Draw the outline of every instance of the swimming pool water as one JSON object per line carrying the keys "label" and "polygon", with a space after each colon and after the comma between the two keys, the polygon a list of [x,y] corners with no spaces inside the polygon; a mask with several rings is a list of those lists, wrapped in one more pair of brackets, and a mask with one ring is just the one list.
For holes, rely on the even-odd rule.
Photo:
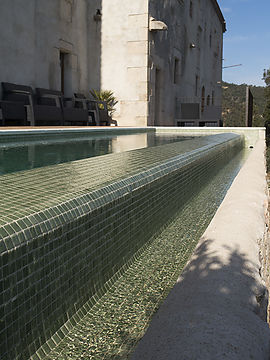
{"label": "swimming pool water", "polygon": [[140,134],[122,135],[98,135],[81,138],[77,137],[73,139],[62,139],[61,137],[52,139],[23,142],[21,141],[9,143],[0,143],[0,175],[20,171],[78,160],[113,153],[117,153],[141,148],[152,147],[169,143],[183,141],[193,139],[189,136],[182,136],[170,134],[138,133]]}

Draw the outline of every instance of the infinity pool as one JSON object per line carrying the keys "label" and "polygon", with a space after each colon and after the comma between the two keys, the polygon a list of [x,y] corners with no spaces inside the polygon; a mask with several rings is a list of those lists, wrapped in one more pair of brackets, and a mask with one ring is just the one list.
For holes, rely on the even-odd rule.
{"label": "infinity pool", "polygon": [[[0,268],[6,278],[1,297],[6,300],[0,305],[5,331],[0,344],[5,359],[9,360],[86,358],[110,359],[127,354],[145,328],[151,316],[175,280],[174,274],[182,267],[211,218],[242,163],[245,137],[230,133],[199,137],[191,135],[171,134],[132,133],[128,136],[118,134],[113,131],[111,137],[88,133],[81,137],[71,133],[67,136],[27,136],[1,137],[0,216]],[[91,315],[88,320],[85,316],[93,310],[107,327],[103,328]],[[165,234],[163,230],[178,218],[174,229]],[[96,333],[91,332],[80,322],[83,318]],[[204,194],[198,203],[193,201],[202,190]],[[125,274],[129,274],[124,283],[117,283]],[[107,291],[116,287],[118,291],[111,296]],[[108,305],[108,301],[120,305],[114,309]],[[117,319],[116,334],[111,319]],[[122,313],[126,313],[124,322],[118,317]],[[144,274],[144,278],[138,282],[138,274]],[[128,324],[139,326],[139,332]],[[216,188],[211,179],[218,179]],[[105,307],[98,301],[105,298]],[[14,154],[7,159],[6,151]],[[128,283],[136,292],[129,291]],[[89,342],[88,335],[92,338],[95,343]],[[121,300],[127,300],[125,307]],[[122,293],[124,287],[129,292]]]}
{"label": "infinity pool", "polygon": [[139,133],[138,134],[122,135],[90,135],[86,137],[77,136],[73,138],[71,137],[67,139],[61,136],[55,137],[48,136],[43,138],[35,139],[35,137],[11,142],[0,142],[0,175],[14,172],[52,165],[94,157],[112,153],[117,153],[137,149],[157,146],[174,142],[179,142],[192,139],[190,136],[183,136],[171,134]]}

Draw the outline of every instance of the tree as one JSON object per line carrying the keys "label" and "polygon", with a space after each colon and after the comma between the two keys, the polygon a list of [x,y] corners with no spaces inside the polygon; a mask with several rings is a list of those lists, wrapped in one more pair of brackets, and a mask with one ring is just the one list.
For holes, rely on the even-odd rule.
{"label": "tree", "polygon": [[[222,117],[224,126],[232,127],[245,126],[246,91],[247,84],[242,84],[240,85],[223,82],[222,109]],[[266,104],[265,97],[265,87],[261,86],[253,86],[251,85],[249,86],[254,98],[253,126],[257,126],[261,127],[264,126],[264,119],[263,115]]]}
{"label": "tree", "polygon": [[265,93],[266,102],[266,106],[264,112],[264,116],[266,131],[266,142],[267,146],[270,146],[270,69],[266,70],[266,68],[264,71],[263,78],[266,84]]}
{"label": "tree", "polygon": [[266,86],[270,86],[270,69],[264,69],[263,78],[264,82],[265,80]]}

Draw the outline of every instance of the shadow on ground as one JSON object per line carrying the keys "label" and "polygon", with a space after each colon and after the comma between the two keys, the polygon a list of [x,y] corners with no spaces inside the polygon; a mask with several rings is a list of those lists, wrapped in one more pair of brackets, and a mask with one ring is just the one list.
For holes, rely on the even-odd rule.
{"label": "shadow on ground", "polygon": [[238,248],[234,248],[229,245],[224,246],[216,251],[213,240],[203,239],[170,294],[154,317],[148,331],[137,347],[131,359],[165,360],[181,359],[185,360],[236,359],[269,359],[269,348],[270,332],[266,321],[266,314],[265,289],[260,280],[259,271],[256,265],[249,261],[246,255]]}

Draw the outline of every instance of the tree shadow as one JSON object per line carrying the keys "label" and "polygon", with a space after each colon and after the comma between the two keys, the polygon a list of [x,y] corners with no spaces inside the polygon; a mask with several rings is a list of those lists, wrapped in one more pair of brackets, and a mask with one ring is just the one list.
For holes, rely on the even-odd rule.
{"label": "tree shadow", "polygon": [[267,310],[267,292],[260,277],[258,264],[252,263],[239,248],[228,245],[220,247],[212,240],[202,239],[196,249],[190,261],[185,268],[169,295],[153,318],[149,328],[130,358],[134,360],[141,359],[167,360],[171,359],[196,360],[201,359],[205,360],[216,359],[269,359],[269,353],[270,331],[266,322]]}

